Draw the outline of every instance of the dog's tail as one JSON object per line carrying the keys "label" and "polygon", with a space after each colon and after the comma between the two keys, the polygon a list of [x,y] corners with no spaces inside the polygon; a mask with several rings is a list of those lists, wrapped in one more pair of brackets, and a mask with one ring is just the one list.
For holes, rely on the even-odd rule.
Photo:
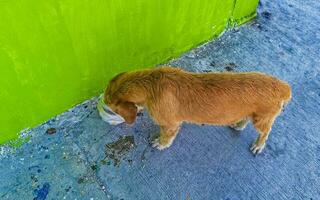
{"label": "dog's tail", "polygon": [[292,96],[291,88],[289,84],[288,83],[284,83],[283,86],[283,99],[285,104],[286,104],[291,100]]}
{"label": "dog's tail", "polygon": [[282,110],[284,110],[284,109],[291,99],[292,98],[292,94],[290,85],[286,82],[283,81],[282,83],[281,92],[282,95],[281,96],[283,101],[282,104]]}

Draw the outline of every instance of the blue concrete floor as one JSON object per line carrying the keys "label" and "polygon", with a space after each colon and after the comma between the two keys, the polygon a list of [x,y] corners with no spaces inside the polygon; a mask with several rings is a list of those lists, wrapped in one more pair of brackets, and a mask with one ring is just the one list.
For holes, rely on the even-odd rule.
{"label": "blue concrete floor", "polygon": [[97,98],[92,99],[27,133],[32,136],[30,141],[18,149],[9,151],[8,147],[1,147],[0,166],[0,199],[144,199],[149,200],[156,199],[293,199],[320,199],[320,25],[320,4],[318,0],[294,0],[272,1],[262,0],[259,6],[258,19],[238,29],[228,31],[219,39],[208,43],[187,53],[180,58],[169,63],[174,66],[179,66],[192,71],[259,71],[269,73],[289,82],[292,86],[293,99],[275,123],[265,150],[261,155],[254,157],[249,150],[249,146],[257,135],[251,124],[240,134],[226,127],[202,126],[184,124],[172,147],[163,151],[157,151],[150,147],[150,142],[158,131],[146,112],[139,116],[137,122],[132,126],[125,125],[111,126],[101,120],[95,107]]}

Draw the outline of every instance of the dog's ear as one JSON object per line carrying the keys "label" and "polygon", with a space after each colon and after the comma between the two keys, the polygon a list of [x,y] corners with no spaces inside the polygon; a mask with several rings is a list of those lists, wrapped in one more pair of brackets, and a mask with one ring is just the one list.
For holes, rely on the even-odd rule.
{"label": "dog's ear", "polygon": [[[104,92],[104,102],[107,104],[111,104],[111,99],[112,100],[118,99],[117,94],[119,87],[119,83],[118,85],[116,81],[120,78],[119,77],[123,76],[126,72],[122,72],[111,79],[108,84]],[[112,103],[115,103],[114,100]]]}
{"label": "dog's ear", "polygon": [[134,103],[130,102],[119,102],[117,105],[117,113],[123,117],[125,119],[126,123],[130,124],[134,123],[137,115],[137,108]]}

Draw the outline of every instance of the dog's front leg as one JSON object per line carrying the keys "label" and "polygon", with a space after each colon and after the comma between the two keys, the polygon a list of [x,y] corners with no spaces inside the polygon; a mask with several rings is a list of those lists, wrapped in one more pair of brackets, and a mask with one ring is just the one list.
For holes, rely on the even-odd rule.
{"label": "dog's front leg", "polygon": [[160,150],[162,150],[166,148],[170,147],[179,131],[180,125],[171,125],[169,126],[160,126],[160,136],[156,139],[153,141],[153,145],[152,146]]}

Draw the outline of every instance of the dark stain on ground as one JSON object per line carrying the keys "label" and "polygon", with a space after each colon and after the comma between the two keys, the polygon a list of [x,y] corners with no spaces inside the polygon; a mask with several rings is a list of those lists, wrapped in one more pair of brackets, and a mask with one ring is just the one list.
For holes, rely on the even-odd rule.
{"label": "dark stain on ground", "polygon": [[34,200],[45,200],[49,192],[50,188],[50,184],[48,183],[44,183],[42,187],[43,188],[37,189],[36,190],[35,188],[34,193],[36,197],[34,197]]}
{"label": "dark stain on ground", "polygon": [[132,159],[128,159],[127,161],[130,165],[134,162],[133,161]]}
{"label": "dark stain on ground", "polygon": [[100,161],[102,165],[110,165],[111,163],[111,162],[104,159],[105,160],[102,160]]}
{"label": "dark stain on ground", "polygon": [[261,24],[257,24],[257,26],[256,26],[259,30],[263,30],[263,28]]}
{"label": "dark stain on ground", "polygon": [[49,148],[45,146],[41,145],[38,149],[40,150],[38,151],[44,150],[48,150]]}
{"label": "dark stain on ground", "polygon": [[[28,170],[31,171],[36,171],[38,173],[42,172],[41,171],[40,167],[37,165],[33,166],[28,167]],[[31,177],[31,179],[33,175],[34,176],[33,174]]]}
{"label": "dark stain on ground", "polygon": [[94,165],[91,165],[91,169],[94,171],[95,171],[99,168],[98,167],[96,164],[92,164]]}
{"label": "dark stain on ground", "polygon": [[35,165],[28,167],[28,169],[29,171],[34,169],[38,169],[41,168],[37,165]]}
{"label": "dark stain on ground", "polygon": [[232,28],[232,33],[236,33],[239,32],[239,29],[237,28],[233,29]]}
{"label": "dark stain on ground", "polygon": [[31,174],[31,179],[34,183],[38,182],[38,181],[37,177],[33,174]]}
{"label": "dark stain on ground", "polygon": [[231,62],[232,63],[228,63],[225,67],[225,70],[230,71],[232,71],[237,67],[235,63]]}
{"label": "dark stain on ground", "polygon": [[56,128],[48,128],[46,131],[47,134],[51,135],[55,133],[56,133]]}
{"label": "dark stain on ground", "polygon": [[233,71],[233,68],[229,67],[231,66],[227,66],[224,68],[228,71]]}
{"label": "dark stain on ground", "polygon": [[86,181],[84,177],[79,177],[81,178],[78,178],[77,182],[80,184],[84,183]]}
{"label": "dark stain on ground", "polygon": [[270,20],[272,15],[271,13],[267,11],[263,11],[261,14],[263,18],[264,17],[266,19]]}
{"label": "dark stain on ground", "polygon": [[117,141],[107,144],[106,143],[105,156],[105,160],[112,160],[114,164],[114,166],[119,166],[121,161],[130,150],[135,147],[134,138],[134,136],[121,136]]}
{"label": "dark stain on ground", "polygon": [[94,179],[89,175],[84,175],[82,176],[77,179],[77,183],[80,184],[89,183],[93,183],[94,181]]}
{"label": "dark stain on ground", "polygon": [[250,23],[251,26],[258,29],[262,31],[266,31],[268,30],[264,30],[263,26],[256,20],[252,21],[252,23]]}
{"label": "dark stain on ground", "polygon": [[260,30],[263,30],[263,26],[259,23],[255,21],[255,22],[252,23],[252,27],[253,26]]}
{"label": "dark stain on ground", "polygon": [[68,192],[69,192],[72,187],[70,186],[66,188],[65,191]]}
{"label": "dark stain on ground", "polygon": [[217,64],[213,61],[211,61],[210,64],[210,66],[215,67],[216,65]]}

